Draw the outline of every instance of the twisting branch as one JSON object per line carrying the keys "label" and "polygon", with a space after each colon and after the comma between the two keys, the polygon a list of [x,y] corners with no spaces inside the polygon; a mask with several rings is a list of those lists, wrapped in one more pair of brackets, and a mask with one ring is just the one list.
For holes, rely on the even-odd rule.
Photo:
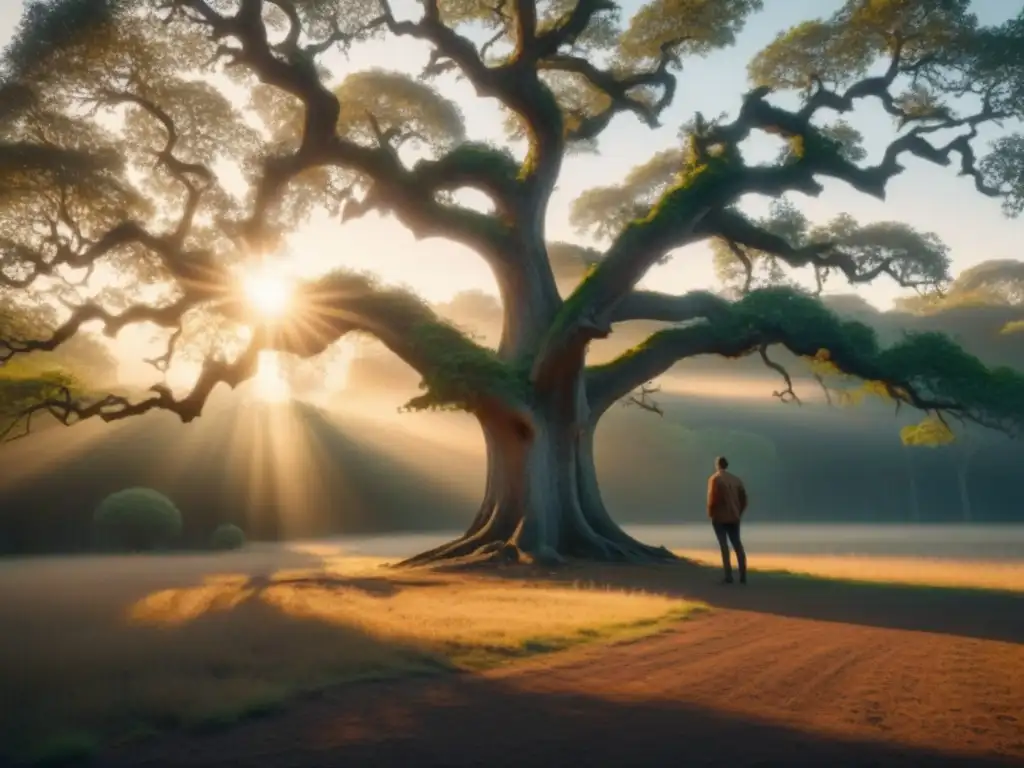
{"label": "twisting branch", "polygon": [[161,124],[166,134],[165,146],[154,151],[157,160],[186,191],[186,201],[176,225],[169,234],[154,235],[136,221],[121,222],[93,241],[86,239],[68,208],[66,194],[62,189],[57,203],[57,220],[73,233],[75,242],[71,244],[59,237],[55,229],[51,240],[57,250],[52,258],[47,258],[40,252],[12,243],[2,243],[6,252],[29,271],[21,277],[12,277],[0,269],[0,285],[13,288],[26,288],[42,277],[56,277],[60,268],[91,270],[101,259],[125,247],[138,246],[158,256],[172,277],[176,279],[185,291],[197,299],[221,288],[227,276],[215,265],[209,255],[201,251],[187,251],[184,246],[204,194],[215,182],[214,173],[203,164],[184,162],[175,155],[179,133],[171,116],[153,101],[128,91],[109,89],[100,94],[99,101],[110,106],[133,104],[144,110]]}
{"label": "twisting branch", "polygon": [[768,354],[768,344],[761,344],[758,348],[758,352],[765,366],[777,372],[784,380],[786,388],[780,391],[779,390],[773,391],[772,395],[784,403],[793,402],[797,404],[801,404],[800,398],[795,393],[791,376],[785,367],[770,358]]}
{"label": "twisting branch", "polygon": [[39,278],[54,276],[59,268],[86,269],[107,255],[125,246],[136,244],[148,247],[157,244],[157,239],[145,231],[136,222],[124,222],[110,229],[96,240],[77,251],[62,243],[57,245],[56,254],[50,259],[40,252],[20,244],[0,239],[0,248],[19,265],[29,269],[23,277],[11,277],[0,268],[0,286],[18,289],[27,288]]}
{"label": "twisting branch", "polygon": [[643,384],[626,398],[621,402],[625,406],[634,406],[663,417],[664,413],[660,405],[651,397],[661,391],[659,387],[653,385],[649,382]]}
{"label": "twisting branch", "polygon": [[580,35],[585,31],[593,18],[597,13],[614,11],[618,6],[610,0],[579,0],[570,12],[551,28],[538,36],[530,52],[537,60],[555,55],[561,48],[572,46]]}
{"label": "twisting branch", "polygon": [[535,0],[514,0],[515,15],[515,37],[518,54],[521,58],[528,55],[533,55],[533,49],[536,43],[537,23],[537,9]]}
{"label": "twisting branch", "polygon": [[136,401],[124,396],[110,395],[91,401],[76,400],[68,387],[61,388],[57,396],[35,403],[18,413],[0,433],[0,442],[9,439],[19,425],[23,425],[24,433],[15,436],[20,437],[30,432],[32,418],[38,414],[47,413],[65,425],[96,418],[109,422],[140,415],[156,409],[174,412],[186,424],[199,416],[207,399],[217,385],[225,383],[234,388],[255,374],[262,345],[255,338],[232,363],[209,358],[204,361],[198,379],[188,394],[179,400],[165,385],[155,385],[148,390],[153,393],[150,397]]}
{"label": "twisting branch", "polygon": [[387,0],[379,0],[385,25],[394,35],[411,37],[429,42],[435,47],[439,55],[452,61],[482,95],[498,98],[512,106],[509,100],[515,101],[516,73],[508,64],[495,67],[488,67],[471,41],[443,24],[441,20],[438,0],[424,0],[424,16],[417,22],[396,20]]}
{"label": "twisting branch", "polygon": [[[693,157],[690,166],[681,169],[680,179],[645,215],[630,222],[606,251],[597,268],[570,298],[554,332],[546,339],[533,370],[534,380],[541,384],[552,376],[561,357],[577,357],[590,340],[607,334],[616,304],[637,285],[642,276],[670,250],[691,243],[723,226],[732,231],[721,236],[739,245],[766,235],[730,217],[727,209],[745,194],[758,193],[772,197],[797,190],[816,197],[823,189],[817,175],[842,180],[861,192],[883,199],[887,183],[904,169],[898,160],[908,153],[939,165],[949,165],[953,154],[961,156],[961,175],[971,175],[978,190],[989,196],[1000,196],[1001,191],[988,185],[977,167],[970,141],[976,137],[978,125],[999,118],[987,103],[977,115],[944,121],[946,128],[968,126],[969,131],[937,147],[913,130],[891,142],[878,166],[863,168],[843,157],[836,143],[819,132],[810,122],[817,110],[833,103],[829,94],[836,95],[822,86],[811,99],[815,106],[792,112],[766,102],[770,88],[756,88],[745,96],[737,118],[732,123],[709,126],[690,137]],[[901,279],[890,263],[882,263],[870,272],[860,273],[852,261],[835,248],[827,259],[822,255],[828,244],[818,244],[795,250],[779,238],[764,248],[791,262],[838,268],[859,283],[886,272]],[[781,165],[749,167],[742,162],[736,147],[755,130],[780,135],[797,143],[796,160]],[[886,91],[893,75],[889,73],[880,80],[871,77],[852,87],[842,98],[851,101]]]}
{"label": "twisting branch", "polygon": [[[102,95],[103,102],[111,106],[126,104],[135,104],[163,125],[166,135],[166,141],[164,147],[154,152],[158,161],[166,168],[168,172],[186,191],[186,203],[173,234],[167,240],[168,244],[180,249],[183,245],[191,229],[204,192],[215,182],[215,175],[205,164],[184,162],[176,157],[174,153],[180,139],[178,131],[172,118],[165,110],[150,100],[128,91],[118,90],[107,90]],[[199,186],[193,181],[193,176],[201,182]]]}
{"label": "twisting branch", "polygon": [[91,322],[101,321],[105,335],[112,337],[130,325],[148,323],[167,328],[173,328],[179,326],[183,317],[195,304],[191,296],[166,306],[156,307],[141,304],[133,305],[115,315],[94,301],[75,307],[70,316],[45,339],[0,339],[0,365],[16,355],[45,351],[53,351],[78,333],[81,327]]}
{"label": "twisting branch", "polygon": [[[173,412],[186,422],[198,417],[211,391],[222,381],[233,388],[254,375],[259,351],[271,350],[306,358],[318,355],[344,336],[357,332],[371,334],[422,375],[429,392],[422,399],[432,404],[456,404],[472,412],[496,412],[512,419],[526,420],[525,396],[518,372],[498,359],[493,351],[484,348],[438,317],[428,306],[400,290],[379,287],[362,275],[331,274],[296,289],[295,310],[282,320],[255,326],[247,349],[232,363],[211,359],[205,362],[198,380],[188,395],[179,400],[164,386],[153,387],[154,396],[136,403],[120,396],[91,401],[76,400],[66,391],[60,397],[39,402],[13,416],[20,423],[38,413],[49,412],[65,423],[96,417],[109,421],[159,409]],[[130,323],[148,321],[174,330],[165,354],[151,362],[161,369],[169,363],[180,334],[182,316],[192,305],[186,300],[166,308],[134,307],[116,316],[95,305],[79,307],[49,340],[26,342],[17,352],[52,350],[87,322],[100,319],[109,334]]]}
{"label": "twisting branch", "polygon": [[[220,14],[205,0],[168,0],[178,7],[192,11],[208,25],[215,39],[235,38],[238,42],[237,63],[247,66],[262,82],[285,91],[305,104],[305,114],[301,144],[294,153],[266,158],[251,213],[242,231],[255,244],[264,239],[268,214],[286,186],[303,173],[320,166],[340,166],[357,172],[370,180],[375,188],[361,206],[393,213],[419,237],[443,235],[477,250],[493,265],[508,270],[514,263],[511,230],[497,225],[491,217],[468,208],[437,202],[437,191],[469,185],[500,197],[499,208],[507,205],[512,197],[502,165],[496,174],[487,163],[472,168],[460,161],[423,164],[410,172],[387,146],[369,148],[337,136],[336,128],[341,108],[337,96],[323,84],[316,70],[305,57],[278,58],[268,42],[267,31],[258,11],[259,0],[243,0],[234,16]],[[382,15],[373,24],[386,26],[392,33],[426,39],[458,63],[482,93],[507,98],[514,90],[514,78],[510,72],[486,67],[470,41],[442,25],[436,2],[428,2],[424,18],[420,22],[396,21],[387,4],[382,2]]]}
{"label": "twisting branch", "polygon": [[158,357],[146,359],[145,362],[155,368],[162,373],[166,373],[170,367],[175,353],[177,345],[183,333],[183,326],[179,325],[172,333],[168,340],[166,349],[164,353]]}
{"label": "twisting branch", "polygon": [[[929,280],[915,280],[907,278],[896,269],[895,260],[891,258],[884,259],[868,270],[862,270],[853,257],[832,241],[815,242],[801,247],[794,247],[785,238],[765,230],[735,211],[720,211],[708,215],[701,224],[701,231],[724,240],[732,252],[743,264],[747,274],[744,293],[749,293],[751,287],[753,264],[743,248],[769,253],[795,268],[811,266],[818,270],[838,269],[846,278],[850,284],[868,283],[886,274],[902,287],[916,288],[928,284]],[[816,273],[818,278],[820,287],[820,273]]]}
{"label": "twisting branch", "polygon": [[[673,100],[676,88],[676,78],[667,70],[670,64],[679,62],[673,51],[683,40],[665,42],[661,47],[661,56],[656,69],[619,77],[613,72],[601,69],[585,59],[563,54],[554,54],[537,62],[540,70],[567,72],[583,76],[590,84],[608,97],[610,101],[609,105],[599,113],[585,118],[566,137],[572,140],[586,140],[596,138],[609,124],[614,117],[623,112],[631,112],[649,127],[660,128],[660,116]],[[632,96],[629,91],[647,87],[660,87],[660,94],[653,104]]]}
{"label": "twisting branch", "polygon": [[[863,193],[884,199],[886,183],[904,170],[899,161],[901,155],[908,153],[938,165],[947,166],[952,162],[951,155],[959,154],[961,158],[960,174],[972,176],[977,190],[988,196],[997,197],[1001,192],[987,184],[975,164],[975,155],[970,143],[977,135],[977,126],[1007,116],[994,110],[990,103],[984,103],[979,112],[962,118],[947,118],[926,126],[917,126],[891,142],[878,166],[863,168],[842,157],[834,143],[818,131],[810,122],[818,110],[826,106],[836,107],[830,99],[836,98],[850,110],[856,99],[874,96],[884,99],[888,91],[880,92],[881,85],[878,78],[870,78],[855,84],[842,97],[822,86],[804,108],[795,113],[773,105],[765,100],[771,89],[761,87],[752,91],[745,96],[737,119],[731,123],[712,127],[697,141],[705,147],[720,145],[735,147],[755,130],[771,133],[798,142],[797,159],[793,162],[773,167],[747,168],[734,180],[740,193],[778,194],[795,189],[815,196],[822,189],[813,176],[820,175],[844,181]],[[922,137],[922,133],[965,127],[970,129],[941,146],[935,146]]]}
{"label": "twisting branch", "polygon": [[744,269],[744,283],[742,289],[744,295],[749,293],[753,282],[754,272],[754,266],[751,259],[744,249],[737,243],[735,239],[728,237],[724,237],[723,239],[730,251],[741,263]]}
{"label": "twisting branch", "polygon": [[[594,413],[598,415],[618,400],[628,396],[636,387],[661,375],[679,361],[707,353],[735,359],[758,351],[768,366],[782,375],[788,388],[775,396],[795,400],[791,377],[765,354],[770,345],[781,345],[800,358],[816,358],[826,349],[829,362],[842,374],[882,384],[891,398],[927,412],[940,413],[1009,432],[1021,430],[1023,414],[1013,405],[1020,400],[1007,389],[1003,400],[993,401],[980,392],[976,401],[969,387],[960,386],[963,395],[942,394],[947,375],[936,371],[931,363],[923,362],[919,372],[891,364],[891,353],[864,342],[861,332],[826,312],[791,322],[785,319],[794,311],[812,311],[814,301],[795,292],[778,289],[759,292],[733,305],[723,302],[725,314],[712,321],[703,321],[655,332],[646,342],[609,363],[587,368],[587,395]],[[1003,382],[998,386],[1024,388],[1024,383]],[[979,375],[996,375],[981,368]]]}

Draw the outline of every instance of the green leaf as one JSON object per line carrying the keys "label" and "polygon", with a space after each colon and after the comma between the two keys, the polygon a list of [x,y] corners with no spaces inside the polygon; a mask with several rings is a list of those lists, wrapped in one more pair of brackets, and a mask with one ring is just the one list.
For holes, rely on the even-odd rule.
{"label": "green leaf", "polygon": [[714,50],[734,45],[737,35],[742,31],[749,16],[763,7],[763,0],[651,0],[634,14],[620,40],[620,51],[624,62],[639,62],[659,59],[662,45],[674,43],[674,49],[684,55],[706,55]]}
{"label": "green leaf", "polygon": [[955,435],[943,421],[934,416],[930,415],[916,425],[909,425],[901,428],[900,433],[901,442],[905,445],[912,446],[919,446],[936,447],[949,444],[955,441]]}
{"label": "green leaf", "polygon": [[1000,331],[1001,334],[1024,333],[1024,319],[1019,321],[1013,321],[1006,324]]}
{"label": "green leaf", "polygon": [[594,188],[583,193],[573,202],[570,214],[570,222],[578,231],[590,231],[602,237],[610,237],[616,234],[630,221],[644,214],[675,182],[683,170],[686,154],[682,148],[672,148],[658,153],[646,162],[634,168],[619,185]]}
{"label": "green leaf", "polygon": [[[945,56],[953,45],[975,45],[976,41],[972,36],[977,21],[969,14],[970,0],[849,0],[830,18],[804,22],[782,33],[753,59],[749,67],[749,76],[753,83],[778,88],[806,89],[812,86],[815,77],[834,86],[844,86],[862,77],[878,59],[894,50],[898,38],[902,40],[905,67],[940,54]],[[941,64],[948,66],[948,60],[944,59]]]}
{"label": "green leaf", "polygon": [[980,169],[989,184],[1004,192],[1003,209],[1007,216],[1015,217],[1024,212],[1024,134],[1018,134],[1001,137],[992,143],[990,153],[981,160]]}
{"label": "green leaf", "polygon": [[382,132],[397,131],[400,137],[437,149],[449,148],[466,140],[462,113],[458,106],[423,83],[399,73],[380,70],[369,70],[352,74],[345,78],[335,91],[341,104],[339,132],[347,137],[372,142],[376,141],[370,116],[374,118]]}

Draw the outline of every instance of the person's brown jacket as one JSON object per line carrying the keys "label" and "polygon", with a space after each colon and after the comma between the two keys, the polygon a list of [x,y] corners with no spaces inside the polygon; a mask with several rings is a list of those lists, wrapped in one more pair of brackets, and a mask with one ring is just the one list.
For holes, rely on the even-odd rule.
{"label": "person's brown jacket", "polygon": [[745,487],[741,479],[735,475],[725,470],[720,470],[709,477],[707,503],[708,515],[713,523],[738,523],[747,507],[748,499]]}

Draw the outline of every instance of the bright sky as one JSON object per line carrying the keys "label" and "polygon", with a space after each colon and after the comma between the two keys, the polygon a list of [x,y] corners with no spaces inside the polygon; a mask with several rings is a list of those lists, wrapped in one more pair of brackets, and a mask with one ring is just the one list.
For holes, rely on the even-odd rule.
{"label": "bright sky", "polygon": [[[602,154],[571,157],[567,162],[549,215],[549,239],[581,240],[567,224],[568,205],[583,189],[616,182],[632,167],[650,157],[653,152],[674,144],[678,125],[699,111],[707,116],[736,111],[741,93],[747,89],[746,63],[780,31],[802,21],[832,13],[843,0],[766,0],[767,10],[751,19],[737,46],[704,59],[686,59],[674,106],[663,116],[664,127],[654,133],[629,116],[619,117],[602,139]],[[900,220],[920,229],[936,232],[952,249],[955,272],[990,258],[1024,258],[1020,245],[1024,221],[1003,218],[997,201],[979,196],[967,180],[956,176],[954,171],[911,160],[907,172],[893,181],[886,204],[858,194],[838,184],[830,184],[820,199],[794,198],[815,222],[845,211],[861,221]],[[314,222],[295,237],[291,245],[306,269],[321,270],[339,265],[376,271],[387,281],[407,284],[432,301],[445,300],[458,291],[479,288],[494,292],[494,280],[480,259],[471,252],[443,240],[416,242],[399,224],[371,217],[341,227],[327,221]],[[671,262],[649,274],[647,285],[672,292],[714,286],[709,249],[699,246],[680,252]],[[418,73],[427,58],[427,48],[405,39],[399,44],[375,44],[354,49],[345,66],[352,69],[374,67]],[[500,136],[500,117],[493,104],[477,99],[468,85],[456,83],[444,86],[446,94],[459,100],[467,120],[469,136],[475,140]],[[866,135],[873,160],[891,139],[891,122],[879,108],[862,108],[849,120]],[[975,0],[974,9],[984,23],[995,23],[1020,13],[1024,0]],[[0,42],[8,39],[21,11],[21,0],[0,0]],[[900,291],[882,281],[860,292],[879,307],[886,307]],[[628,13],[637,6],[637,0],[625,0],[622,4]]]}

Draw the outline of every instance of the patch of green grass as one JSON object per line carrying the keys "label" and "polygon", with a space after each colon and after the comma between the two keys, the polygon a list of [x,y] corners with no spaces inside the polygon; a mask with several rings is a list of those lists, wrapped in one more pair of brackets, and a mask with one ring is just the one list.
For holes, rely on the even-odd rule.
{"label": "patch of green grass", "polygon": [[823,575],[784,569],[769,569],[765,570],[751,569],[751,574],[756,576],[760,583],[771,583],[794,588],[819,589],[824,586],[841,589],[865,591],[892,591],[913,592],[924,596],[931,595],[938,597],[968,596],[981,594],[1004,595],[1019,595],[1016,590],[982,586],[961,586],[921,583],[906,581],[888,581]]}
{"label": "patch of green grass", "polygon": [[181,724],[189,730],[197,732],[214,732],[226,729],[241,722],[271,715],[284,709],[288,701],[301,691],[282,688],[273,692],[269,692],[242,702],[234,706],[211,710],[194,714]]}
{"label": "patch of green grass", "polygon": [[30,751],[25,756],[25,762],[38,768],[54,768],[81,764],[92,759],[99,750],[100,741],[95,734],[81,730],[65,730],[57,733]]}
{"label": "patch of green grass", "polygon": [[695,602],[684,602],[659,617],[597,627],[584,628],[567,635],[538,636],[524,639],[516,645],[480,645],[468,646],[449,644],[446,649],[446,655],[457,668],[468,671],[482,671],[520,660],[540,655],[564,651],[594,643],[615,644],[633,642],[667,630],[679,622],[700,613],[711,610],[709,606]]}

